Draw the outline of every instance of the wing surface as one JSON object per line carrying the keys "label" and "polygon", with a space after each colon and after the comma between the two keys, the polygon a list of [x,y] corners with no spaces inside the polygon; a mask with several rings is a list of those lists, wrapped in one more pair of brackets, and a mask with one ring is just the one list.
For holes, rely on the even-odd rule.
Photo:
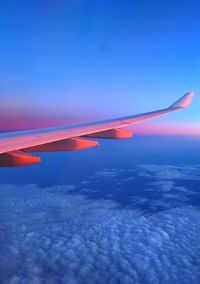
{"label": "wing surface", "polygon": [[137,123],[141,122],[179,110],[185,108],[189,106],[192,100],[194,94],[193,92],[189,92],[182,97],[177,101],[169,107],[163,109],[145,113],[136,115],[132,115],[118,118],[90,123],[58,127],[38,129],[34,130],[12,132],[0,134],[0,154],[18,150],[22,150],[27,148],[63,140],[82,136],[86,136],[95,133],[109,130],[114,129],[121,128]]}

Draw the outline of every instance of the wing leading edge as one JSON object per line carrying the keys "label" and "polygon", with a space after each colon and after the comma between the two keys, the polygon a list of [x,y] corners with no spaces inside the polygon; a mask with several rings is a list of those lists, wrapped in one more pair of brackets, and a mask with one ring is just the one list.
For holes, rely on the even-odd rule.
{"label": "wing leading edge", "polygon": [[[122,128],[130,125],[148,120],[157,117],[188,107],[190,104],[194,95],[195,94],[192,92],[187,93],[177,101],[169,107],[164,109],[159,110],[136,115],[134,115],[96,122],[76,125],[56,127],[24,131],[11,132],[2,134],[0,134],[0,154],[8,153],[14,151],[21,150],[25,150],[29,148],[38,146],[64,140],[75,139],[73,138],[80,139],[79,136],[92,136],[93,134],[102,133],[113,130]],[[96,135],[92,137],[97,137]]]}

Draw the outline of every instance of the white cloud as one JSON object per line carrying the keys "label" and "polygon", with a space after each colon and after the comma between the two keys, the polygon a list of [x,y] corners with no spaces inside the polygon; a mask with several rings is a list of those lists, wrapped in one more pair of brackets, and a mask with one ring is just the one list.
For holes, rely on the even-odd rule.
{"label": "white cloud", "polygon": [[107,169],[107,168],[99,171],[96,171],[94,175],[92,176],[93,178],[100,177],[100,178],[103,177],[116,177],[125,170],[121,169],[114,169],[116,168]]}
{"label": "white cloud", "polygon": [[35,185],[5,185],[0,187],[0,283],[7,283],[118,283],[133,284],[141,283],[153,284],[160,283],[164,284],[173,283],[199,283],[200,275],[200,240],[199,236],[200,228],[200,211],[194,207],[185,207],[169,210],[146,217],[139,211],[122,208],[117,203],[110,201],[91,201],[80,195],[72,195],[64,185],[50,188],[40,188]]}
{"label": "white cloud", "polygon": [[163,180],[156,180],[158,181],[154,181],[150,183],[149,182],[150,188],[146,189],[149,191],[154,190],[152,191],[158,190],[156,191],[167,192],[173,190],[175,185],[174,181],[168,180],[167,181]]}
{"label": "white cloud", "polygon": [[177,179],[184,180],[200,180],[200,167],[198,166],[180,166],[160,165],[153,165],[149,164],[151,165],[141,165],[137,171],[137,175],[143,177],[160,179],[165,180],[179,180]]}

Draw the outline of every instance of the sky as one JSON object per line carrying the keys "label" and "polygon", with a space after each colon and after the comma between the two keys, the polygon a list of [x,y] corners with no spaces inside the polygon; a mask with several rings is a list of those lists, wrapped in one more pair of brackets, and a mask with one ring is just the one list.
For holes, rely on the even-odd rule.
{"label": "sky", "polygon": [[190,283],[199,284],[200,274],[200,209],[200,150],[199,124],[200,120],[199,78],[200,70],[200,2],[192,0],[133,0],[75,0],[71,1],[57,0],[9,0],[0,2],[0,131],[8,131],[51,126],[111,118],[159,109],[170,105],[186,92],[194,91],[196,95],[190,108],[147,122],[133,126],[134,139],[98,139],[100,146],[82,151],[75,151],[34,154],[41,156],[41,163],[23,167],[0,169],[0,283],[67,283],[71,284],[86,283],[160,284],[179,283],[186,284]]}
{"label": "sky", "polygon": [[43,0],[39,1],[12,0],[0,2],[0,32],[1,36],[0,55],[0,107],[0,131],[50,126],[95,120],[133,114],[161,108],[169,105],[179,97],[188,91],[195,91],[196,96],[190,109],[161,118],[151,125],[145,124],[135,129],[139,134],[170,134],[199,135],[199,115],[200,100],[198,96],[199,88],[200,58],[199,5],[198,1],[140,0],[132,1],[128,0],[122,1],[93,1],[86,0],[62,1]]}

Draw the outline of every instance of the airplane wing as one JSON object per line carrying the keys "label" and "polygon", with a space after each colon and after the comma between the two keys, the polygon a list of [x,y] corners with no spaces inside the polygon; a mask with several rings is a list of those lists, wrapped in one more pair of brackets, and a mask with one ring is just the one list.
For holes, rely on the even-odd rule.
{"label": "airplane wing", "polygon": [[41,129],[22,131],[12,132],[0,134],[0,166],[18,166],[36,163],[40,162],[40,157],[34,156],[28,153],[31,152],[64,151],[71,150],[78,150],[92,147],[100,145],[97,141],[86,139],[86,137],[114,139],[117,138],[127,138],[132,136],[132,132],[122,128],[133,124],[141,122],[179,110],[188,107],[192,100],[194,93],[192,92],[187,93],[177,101],[169,107],[163,109],[150,112],[107,120],[90,123]]}

